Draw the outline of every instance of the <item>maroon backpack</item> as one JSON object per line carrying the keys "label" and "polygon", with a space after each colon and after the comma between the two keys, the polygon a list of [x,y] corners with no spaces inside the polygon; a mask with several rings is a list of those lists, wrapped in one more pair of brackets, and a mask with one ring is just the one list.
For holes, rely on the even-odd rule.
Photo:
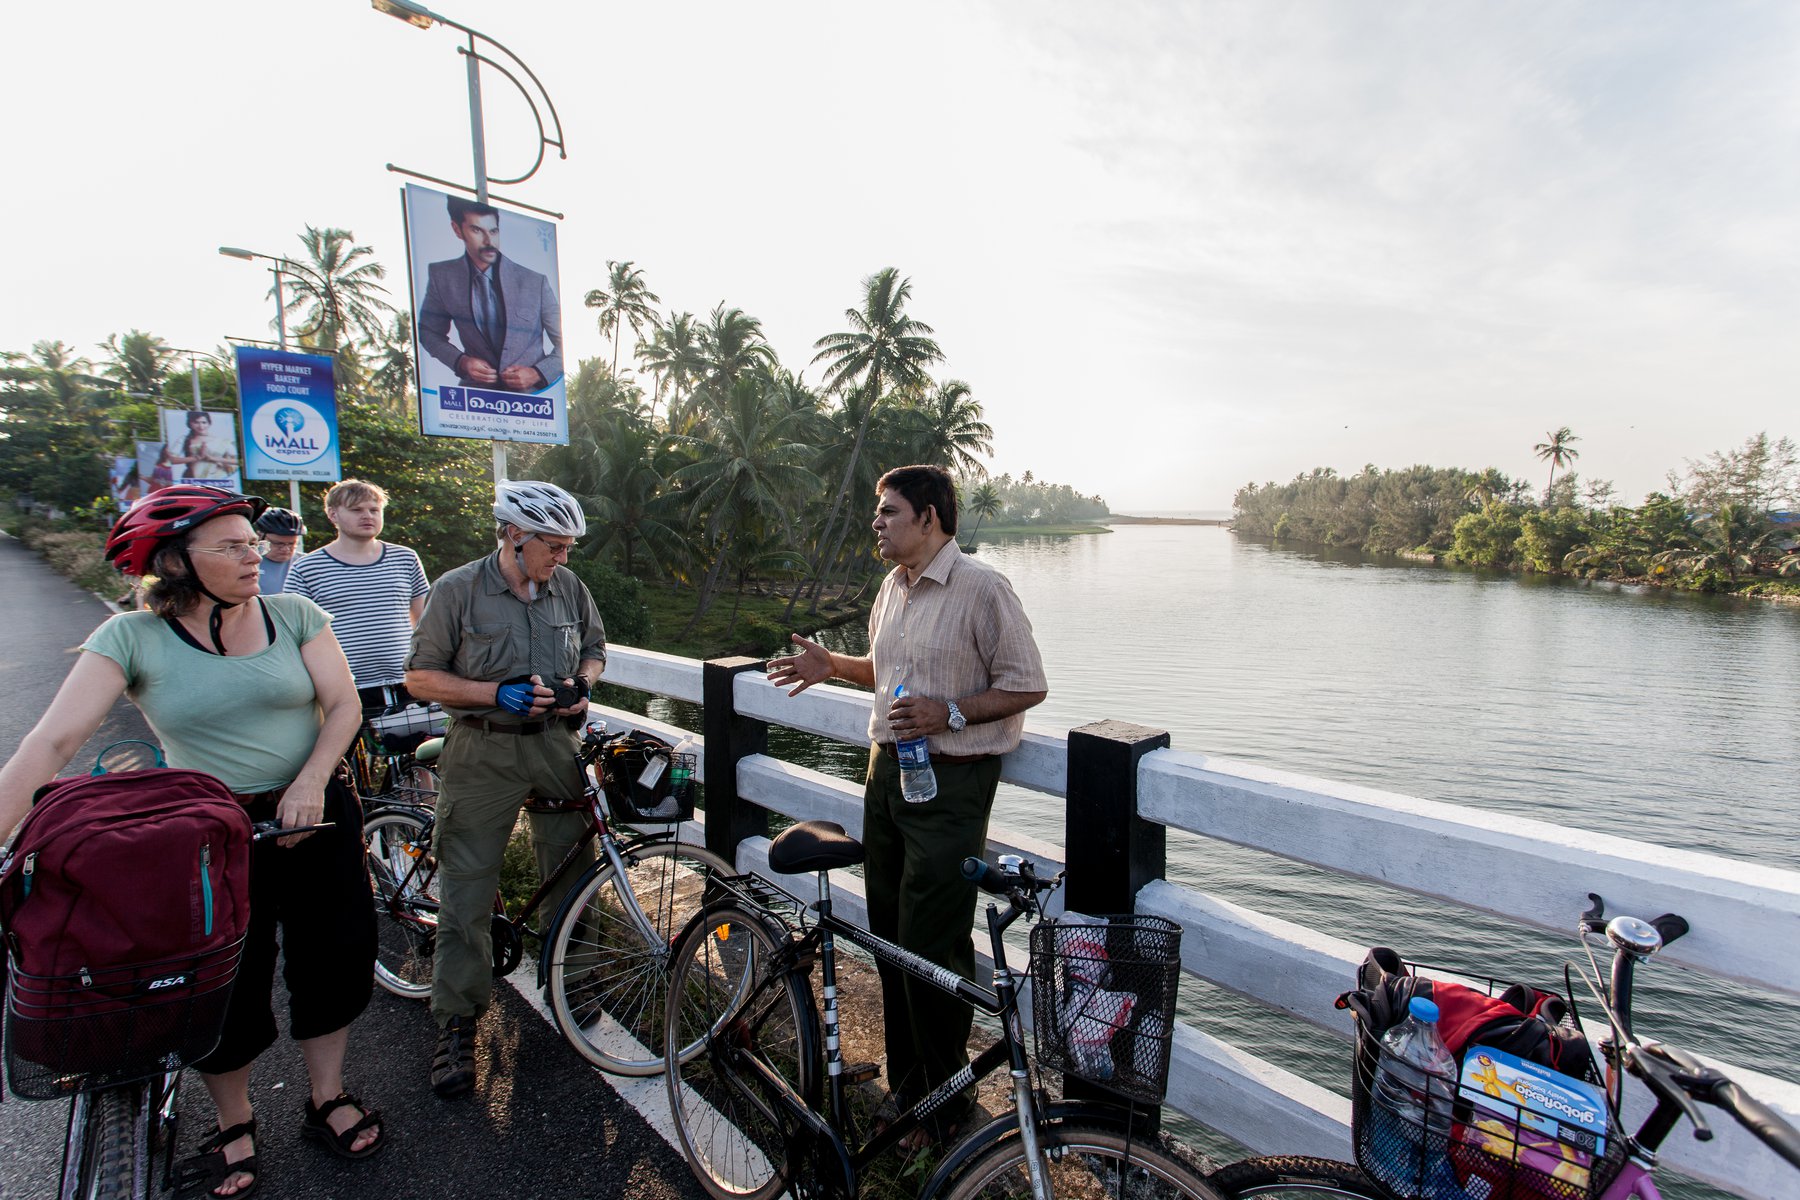
{"label": "maroon backpack", "polygon": [[109,1079],[143,1074],[206,1054],[215,1045],[249,917],[249,852],[252,826],[244,807],[220,780],[198,771],[165,768],[159,751],[154,769],[106,773],[97,760],[93,775],[55,780],[39,790],[0,872],[0,920],[9,960],[8,1057],[15,1091],[24,1096],[33,1083],[85,1072]]}

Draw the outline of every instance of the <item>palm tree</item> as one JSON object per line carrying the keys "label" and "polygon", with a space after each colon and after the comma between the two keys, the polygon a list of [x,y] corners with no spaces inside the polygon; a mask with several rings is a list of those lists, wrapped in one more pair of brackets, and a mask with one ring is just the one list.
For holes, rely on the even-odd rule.
{"label": "palm tree", "polygon": [[992,454],[993,429],[983,421],[981,405],[971,397],[971,388],[965,381],[951,379],[937,386],[916,409],[921,419],[920,455],[917,461],[942,465],[956,472],[975,474],[984,473],[975,453]]}
{"label": "palm tree", "polygon": [[602,335],[611,334],[614,340],[612,371],[617,373],[622,326],[627,324],[633,329],[634,339],[638,339],[644,326],[656,327],[659,318],[651,305],[661,298],[648,290],[642,271],[634,268],[632,261],[608,261],[607,265],[610,279],[606,288],[589,290],[584,299],[584,306],[598,310],[598,327]]}
{"label": "palm tree", "polygon": [[836,544],[827,546],[852,485],[870,420],[883,395],[883,386],[923,388],[927,382],[926,367],[944,358],[929,326],[905,315],[904,308],[911,295],[911,279],[901,279],[891,266],[865,279],[863,307],[845,310],[849,330],[827,335],[816,341],[814,362],[829,363],[822,390],[827,394],[841,393],[854,386],[865,398],[856,436],[838,491],[829,507],[819,555],[814,567],[813,608],[816,612],[822,576],[841,548],[844,532],[839,532]]}
{"label": "palm tree", "polygon": [[668,413],[667,426],[671,433],[688,434],[708,412],[726,407],[738,381],[748,375],[773,368],[777,361],[774,351],[767,343],[759,320],[721,302],[712,311],[706,324],[699,329],[701,363],[696,387],[678,410],[672,406]]}
{"label": "palm tree", "polygon": [[388,319],[395,310],[381,281],[387,273],[368,245],[357,245],[351,231],[335,228],[318,228],[308,225],[300,238],[305,253],[300,265],[310,267],[310,273],[285,272],[285,309],[290,316],[301,316],[295,339],[318,348],[336,351],[356,343],[379,344],[387,330]]}
{"label": "palm tree", "polygon": [[976,528],[971,534],[969,542],[973,543],[978,532],[983,518],[990,519],[1001,511],[1003,504],[999,491],[992,482],[984,482],[969,495],[966,502],[969,510],[977,514]]}
{"label": "palm tree", "polygon": [[1466,501],[1484,510],[1498,497],[1506,492],[1508,485],[1505,476],[1497,468],[1489,467],[1484,469],[1478,474],[1468,476],[1468,481],[1464,495]]}
{"label": "palm tree", "polygon": [[1769,548],[1777,529],[1751,507],[1727,502],[1714,513],[1695,522],[1694,531],[1699,537],[1698,544],[1664,551],[1655,555],[1651,562],[1663,565],[1673,565],[1691,572],[1722,569],[1734,584],[1741,571],[1755,571],[1757,557]]}
{"label": "palm tree", "polygon": [[1534,452],[1539,459],[1550,462],[1551,467],[1546,489],[1546,497],[1553,482],[1556,471],[1579,458],[1580,452],[1574,449],[1572,443],[1580,440],[1566,425],[1546,435],[1549,440],[1535,445]]}
{"label": "palm tree", "polygon": [[107,357],[102,372],[104,377],[117,383],[124,392],[137,396],[154,395],[159,391],[173,352],[164,340],[154,335],[135,329],[126,333],[109,335],[102,345]]}
{"label": "palm tree", "polygon": [[760,521],[789,525],[793,501],[818,486],[820,480],[801,464],[813,448],[790,437],[802,415],[771,402],[766,379],[752,373],[738,380],[700,426],[702,433],[678,439],[695,454],[695,460],[675,471],[672,477],[688,498],[690,519],[697,522],[704,516],[703,547],[712,560],[701,585],[696,610],[682,636],[689,636],[711,606],[720,573],[732,556],[733,544],[747,528]]}
{"label": "palm tree", "polygon": [[683,312],[670,315],[666,321],[659,322],[650,339],[637,345],[635,357],[657,380],[651,407],[652,418],[656,401],[668,390],[670,411],[683,400],[703,373],[706,363],[700,329],[691,313]]}
{"label": "palm tree", "polygon": [[369,380],[370,390],[377,395],[386,407],[396,411],[403,411],[408,407],[407,399],[414,382],[412,314],[403,310],[398,312],[380,340],[374,345]]}

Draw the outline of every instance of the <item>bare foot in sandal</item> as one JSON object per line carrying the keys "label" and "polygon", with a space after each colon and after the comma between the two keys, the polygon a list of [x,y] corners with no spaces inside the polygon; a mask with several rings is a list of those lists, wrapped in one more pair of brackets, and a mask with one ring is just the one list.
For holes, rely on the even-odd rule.
{"label": "bare foot in sandal", "polygon": [[316,1106],[311,1100],[307,1101],[302,1131],[307,1138],[319,1141],[335,1154],[348,1158],[364,1158],[373,1154],[386,1144],[385,1128],[379,1111],[367,1109],[357,1096],[341,1091],[336,1097]]}

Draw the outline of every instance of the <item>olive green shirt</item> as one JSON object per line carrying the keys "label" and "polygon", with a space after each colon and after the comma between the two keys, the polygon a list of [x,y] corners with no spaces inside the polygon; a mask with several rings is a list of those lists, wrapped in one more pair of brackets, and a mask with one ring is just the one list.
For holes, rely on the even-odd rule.
{"label": "olive green shirt", "polygon": [[[583,659],[605,661],[605,633],[599,612],[586,586],[567,568],[558,566],[530,604],[512,592],[500,570],[498,552],[454,569],[437,579],[414,633],[405,669],[444,671],[468,679],[498,683],[535,674],[547,683],[573,677]],[[519,715],[495,706],[472,709],[447,708],[453,715],[483,717],[505,722],[519,721]]]}

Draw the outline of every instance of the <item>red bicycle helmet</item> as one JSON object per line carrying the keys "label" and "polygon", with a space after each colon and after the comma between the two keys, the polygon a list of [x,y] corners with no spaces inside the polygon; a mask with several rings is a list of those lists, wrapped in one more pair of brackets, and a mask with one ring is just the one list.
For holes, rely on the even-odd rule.
{"label": "red bicycle helmet", "polygon": [[104,558],[125,575],[142,576],[149,570],[150,562],[160,543],[218,516],[239,513],[254,522],[268,506],[261,497],[233,493],[222,488],[198,484],[178,484],[161,489],[139,500],[116,521],[107,540]]}

